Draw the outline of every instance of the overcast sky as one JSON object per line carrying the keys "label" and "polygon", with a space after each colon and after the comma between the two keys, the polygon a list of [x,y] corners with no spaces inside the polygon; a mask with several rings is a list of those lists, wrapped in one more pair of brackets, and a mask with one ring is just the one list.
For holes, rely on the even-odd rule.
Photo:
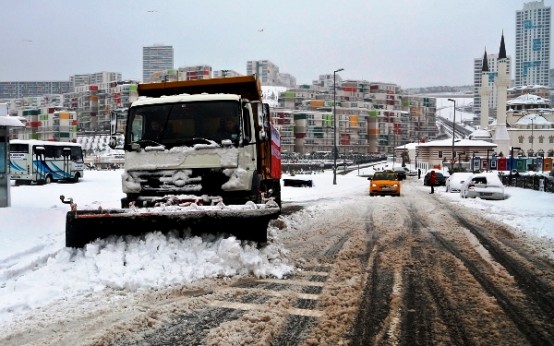
{"label": "overcast sky", "polygon": [[[527,1],[505,0],[352,0],[346,1],[324,0],[235,1],[221,0],[167,0],[161,1],[129,0],[105,0],[85,1],[63,0],[40,1],[24,0],[0,0],[3,4],[0,25],[0,81],[68,80],[70,75],[106,71],[122,73],[123,79],[142,80],[142,47],[157,44],[173,45],[175,55],[175,68],[203,64],[211,65],[214,70],[229,69],[246,74],[246,60],[269,60],[278,66],[280,71],[296,77],[298,84],[309,84],[320,76],[343,67],[342,78],[396,83],[404,88],[444,85],[453,86],[473,84],[473,59],[482,56],[486,47],[488,53],[497,54],[503,30],[508,55],[515,56],[515,14]],[[545,6],[551,6],[552,0],[544,0]]]}

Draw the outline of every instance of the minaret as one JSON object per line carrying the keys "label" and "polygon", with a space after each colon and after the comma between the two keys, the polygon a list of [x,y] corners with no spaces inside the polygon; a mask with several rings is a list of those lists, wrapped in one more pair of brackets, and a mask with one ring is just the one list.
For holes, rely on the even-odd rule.
{"label": "minaret", "polygon": [[483,130],[488,127],[489,109],[489,100],[491,95],[492,89],[489,85],[489,76],[488,59],[487,54],[485,49],[482,65],[481,82],[481,86],[479,89],[479,94],[481,99],[480,110],[480,129]]}
{"label": "minaret", "polygon": [[498,76],[495,82],[497,93],[497,122],[494,133],[493,143],[497,144],[497,150],[507,156],[510,151],[511,142],[506,125],[506,111],[507,89],[510,82],[509,74],[507,72],[507,59],[503,32],[502,34],[498,58]]}

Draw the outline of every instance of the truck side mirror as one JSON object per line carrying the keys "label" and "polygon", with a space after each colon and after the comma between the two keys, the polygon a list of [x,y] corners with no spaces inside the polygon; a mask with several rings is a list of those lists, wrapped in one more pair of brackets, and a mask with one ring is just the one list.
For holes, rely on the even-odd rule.
{"label": "truck side mirror", "polygon": [[260,125],[258,135],[261,141],[268,141],[270,137],[269,130],[270,132],[269,116],[270,112],[269,108],[269,104],[265,103],[261,103],[261,110],[259,107],[258,121]]}
{"label": "truck side mirror", "polygon": [[121,133],[115,133],[114,135],[113,133],[108,143],[108,146],[112,149],[123,149],[124,145],[124,135]]}
{"label": "truck side mirror", "polygon": [[243,144],[247,144],[251,142],[252,138],[252,134],[250,129],[252,116],[252,112],[253,112],[251,107],[248,107],[248,103],[249,104],[247,100],[243,100],[242,111],[242,129],[241,127],[242,134],[242,138]]}

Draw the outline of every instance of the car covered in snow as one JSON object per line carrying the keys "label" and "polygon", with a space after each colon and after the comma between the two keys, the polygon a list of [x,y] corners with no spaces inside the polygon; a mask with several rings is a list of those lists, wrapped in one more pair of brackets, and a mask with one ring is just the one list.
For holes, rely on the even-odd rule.
{"label": "car covered in snow", "polygon": [[497,173],[475,173],[468,177],[461,187],[460,192],[460,196],[463,198],[474,198],[478,197],[482,199],[501,200],[508,198],[506,196],[504,186]]}
{"label": "car covered in snow", "polygon": [[455,172],[447,178],[445,183],[446,191],[447,192],[455,193],[459,193],[462,185],[473,173],[469,172]]}
{"label": "car covered in snow", "polygon": [[369,196],[381,195],[385,195],[400,196],[401,190],[401,183],[396,172],[392,170],[385,171],[379,171],[375,172],[373,176],[369,178],[370,182],[369,187]]}

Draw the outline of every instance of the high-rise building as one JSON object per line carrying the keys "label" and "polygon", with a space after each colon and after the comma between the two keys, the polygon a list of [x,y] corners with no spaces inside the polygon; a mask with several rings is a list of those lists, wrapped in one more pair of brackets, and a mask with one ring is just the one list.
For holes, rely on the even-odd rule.
{"label": "high-rise building", "polygon": [[260,80],[260,81],[263,86],[281,86],[289,88],[296,88],[296,78],[291,75],[287,73],[279,73],[279,67],[270,61],[268,60],[253,60],[251,61],[247,61],[246,74],[249,75],[256,74]]}
{"label": "high-rise building", "polygon": [[0,82],[0,99],[11,99],[28,97],[41,96],[47,94],[62,94],[72,91],[71,82],[67,81],[15,81],[13,82]]}
{"label": "high-rise building", "polygon": [[143,47],[143,82],[147,82],[151,81],[151,77],[155,72],[174,69],[174,50],[172,46],[160,45],[151,46]]}
{"label": "high-rise building", "polygon": [[516,11],[515,70],[515,87],[535,85],[549,86],[549,81],[551,34],[551,7],[544,5],[544,0],[525,3],[522,10]]}
{"label": "high-rise building", "polygon": [[104,71],[96,73],[88,74],[84,74],[74,75],[70,76],[70,80],[73,88],[74,89],[80,86],[86,85],[107,83],[115,81],[122,81],[122,74],[118,72],[110,72]]}
{"label": "high-rise building", "polygon": [[247,61],[246,74],[249,75],[256,74],[258,77],[262,85],[271,86],[275,86],[279,85],[278,74],[279,76],[279,67],[270,61],[266,60],[256,60],[254,61]]}

